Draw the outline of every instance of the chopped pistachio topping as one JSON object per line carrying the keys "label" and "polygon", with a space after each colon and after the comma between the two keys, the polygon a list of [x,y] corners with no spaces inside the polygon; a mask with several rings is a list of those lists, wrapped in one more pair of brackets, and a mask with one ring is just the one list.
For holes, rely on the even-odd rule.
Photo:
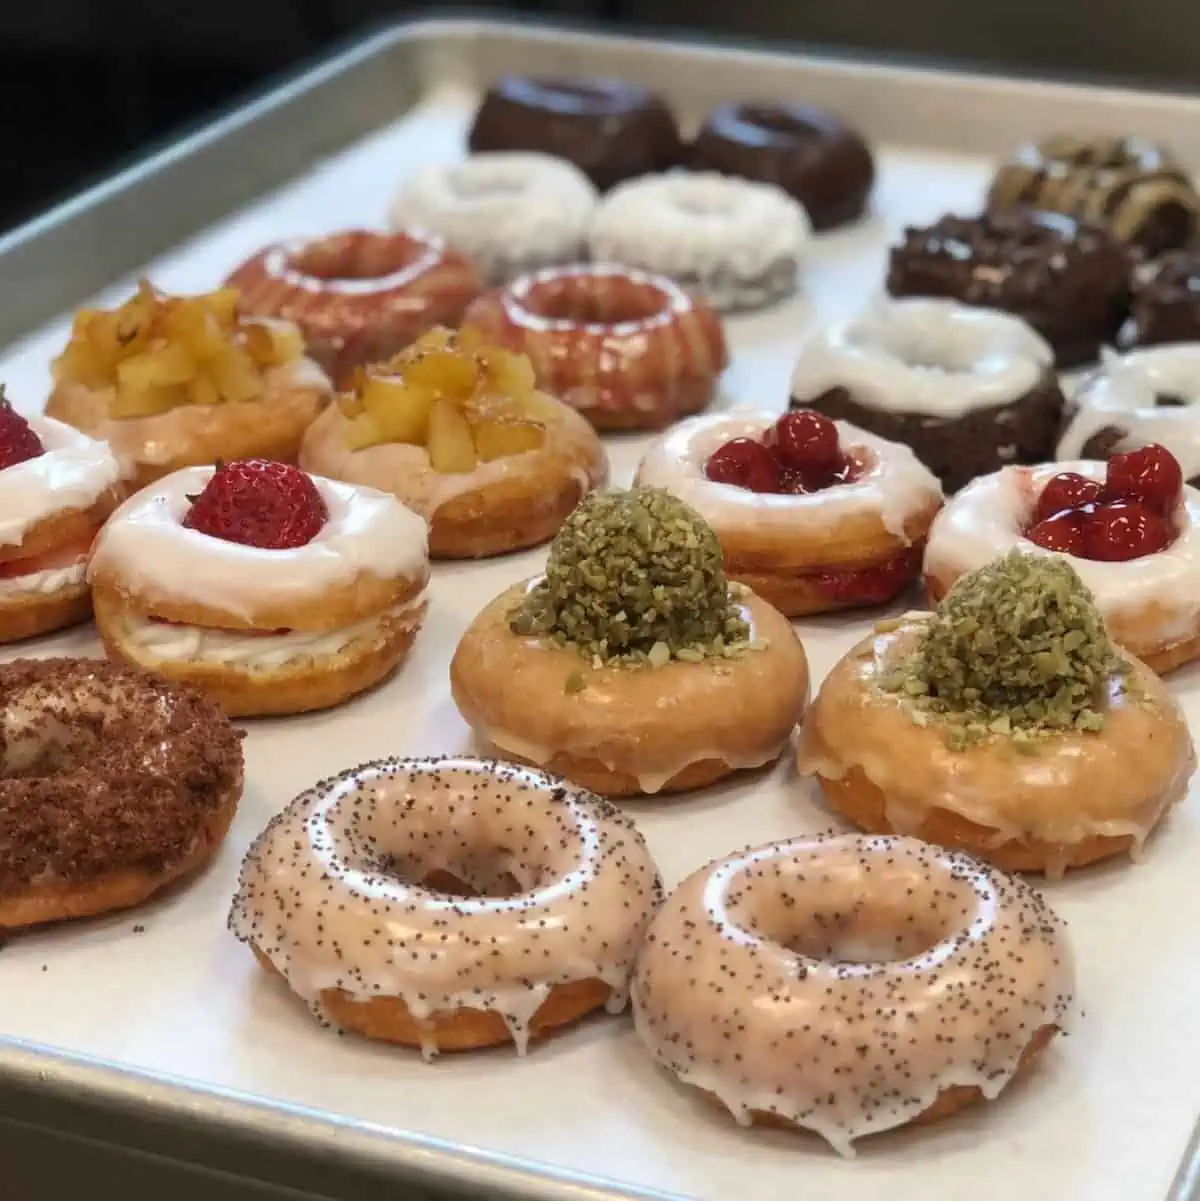
{"label": "chopped pistachio topping", "polygon": [[901,696],[917,725],[935,722],[944,727],[951,747],[963,747],[994,736],[1022,740],[1069,731],[1095,731],[1103,727],[1103,702],[1111,677],[1124,669],[1088,589],[1065,558],[1014,552],[960,579],[925,623],[916,651],[879,681],[881,689]]}
{"label": "chopped pistachio topping", "polygon": [[529,591],[510,616],[510,628],[517,634],[544,637],[576,651],[596,669],[615,663],[661,665],[673,660],[700,661],[710,657],[727,657],[750,647],[750,631],[735,600],[743,593],[725,579],[722,551],[713,530],[694,510],[661,489],[636,489],[625,492],[593,493],[570,515],[551,546],[544,579]]}

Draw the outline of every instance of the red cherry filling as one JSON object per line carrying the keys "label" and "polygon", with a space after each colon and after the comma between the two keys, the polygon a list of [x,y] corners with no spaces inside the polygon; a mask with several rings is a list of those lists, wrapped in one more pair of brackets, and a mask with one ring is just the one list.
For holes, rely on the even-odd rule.
{"label": "red cherry filling", "polygon": [[1097,561],[1112,562],[1129,561],[1167,549],[1176,535],[1169,517],[1180,501],[1183,484],[1182,472],[1176,459],[1163,447],[1154,443],[1131,453],[1115,455],[1108,462],[1104,484],[1067,471],[1051,478],[1035,504],[1033,521],[1024,536],[1044,549]]}
{"label": "red cherry filling", "polygon": [[0,470],[44,455],[45,449],[40,438],[24,418],[12,408],[4,393],[4,388],[0,384]]}
{"label": "red cherry filling", "polygon": [[801,495],[817,492],[833,486],[852,482],[862,474],[863,464],[839,448],[836,425],[829,418],[810,410],[794,410],[785,414],[764,433],[762,441],[747,437],[736,438],[717,449],[705,463],[705,474],[710,480],[756,492]]}
{"label": "red cherry filling", "polygon": [[832,602],[845,605],[858,604],[867,605],[884,603],[896,597],[916,575],[920,566],[923,550],[922,546],[914,546],[905,549],[890,559],[868,568],[822,571],[811,577],[816,588]]}

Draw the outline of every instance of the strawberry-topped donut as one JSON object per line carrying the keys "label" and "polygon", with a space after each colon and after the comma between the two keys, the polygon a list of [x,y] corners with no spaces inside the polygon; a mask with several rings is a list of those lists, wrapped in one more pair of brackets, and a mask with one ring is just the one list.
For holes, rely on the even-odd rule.
{"label": "strawberry-topped donut", "polygon": [[810,410],[794,410],[780,417],[763,413],[712,414],[688,419],[666,433],[648,452],[637,471],[637,484],[664,488],[690,505],[708,521],[720,540],[729,577],[745,584],[789,617],[887,602],[918,575],[925,536],[943,500],[939,482],[908,448]]}
{"label": "strawberry-topped donut", "polygon": [[206,690],[230,715],[284,714],[331,707],[380,682],[401,663],[422,622],[428,569],[425,522],[390,496],[375,490],[311,476],[292,466],[260,460],[241,460],[216,468],[185,468],[134,496],[117,511],[98,539],[89,568],[98,628],[111,657]]}
{"label": "strawberry-topped donut", "polygon": [[47,633],[86,620],[91,614],[91,595],[85,577],[86,560],[97,532],[122,498],[119,465],[108,447],[51,418],[25,418],[12,407],[0,387],[0,644]]}
{"label": "strawberry-topped donut", "polygon": [[540,388],[578,409],[599,431],[660,429],[707,406],[728,357],[722,322],[710,306],[693,298],[667,277],[609,264],[553,268],[522,276],[504,288],[484,295],[470,306],[462,324],[477,328],[488,341],[531,358]]}
{"label": "strawberry-topped donut", "polygon": [[930,599],[941,599],[960,576],[1015,548],[1065,554],[1093,594],[1115,640],[1162,674],[1200,656],[1200,491],[1184,485],[1179,464],[1165,448],[1154,444],[1107,461],[1068,461],[1034,467],[1010,467],[976,481],[947,504],[930,531],[923,569]]}
{"label": "strawberry-topped donut", "polygon": [[238,290],[244,312],[258,317],[279,318],[294,323],[302,332],[309,353],[340,385],[357,366],[391,357],[431,327],[456,324],[482,285],[469,260],[432,234],[401,231],[390,234],[353,230],[324,237],[269,245],[240,266],[229,277],[227,285]]}

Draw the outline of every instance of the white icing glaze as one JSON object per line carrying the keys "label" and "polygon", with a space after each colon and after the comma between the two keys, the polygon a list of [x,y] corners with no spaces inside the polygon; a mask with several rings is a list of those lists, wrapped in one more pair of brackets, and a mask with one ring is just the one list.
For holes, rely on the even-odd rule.
{"label": "white icing glaze", "polygon": [[778,414],[751,412],[700,415],[680,422],[664,434],[648,451],[637,470],[636,485],[664,488],[698,511],[720,536],[751,525],[758,529],[771,528],[783,534],[821,530],[863,513],[878,513],[888,532],[903,537],[906,519],[940,501],[943,493],[936,477],[918,460],[908,447],[883,439],[848,423],[836,422],[842,451],[866,451],[860,457],[869,465],[859,480],[805,496],[762,494],[707,479],[704,465],[717,449],[734,438],[749,437],[758,440],[778,419]]}
{"label": "white icing glaze", "polygon": [[52,418],[37,416],[28,418],[31,427],[41,440],[46,451],[43,455],[0,470],[0,545],[19,545],[28,531],[41,520],[67,510],[89,508],[119,482],[121,473],[117,460],[107,446]]}
{"label": "white icing glaze", "polygon": [[427,231],[445,238],[450,245],[474,261],[493,283],[526,271],[579,258],[597,201],[597,190],[580,170],[567,161],[536,153],[493,152],[475,155],[460,164],[424,166],[409,180],[391,205],[390,220],[393,229]]}
{"label": "white icing glaze", "polygon": [[651,925],[631,989],[636,1031],[658,1062],[686,1083],[711,1092],[744,1124],[757,1112],[775,1115],[819,1134],[842,1154],[852,1154],[855,1139],[911,1122],[948,1087],[975,1086],[992,1099],[1009,1083],[1034,1032],[1065,1020],[1074,994],[1074,971],[1060,921],[1033,888],[972,858],[907,838],[854,836],[801,838],[732,855],[694,873],[668,898]]}
{"label": "white icing glaze", "polygon": [[1053,365],[1054,355],[1050,345],[1019,318],[1003,312],[968,306],[946,299],[882,298],[852,320],[826,326],[803,347],[792,376],[791,395],[802,404],[833,388],[845,386],[859,403],[881,411],[956,418],[977,409],[1010,404],[1030,392]]}
{"label": "white icing glaze", "polygon": [[758,307],[794,291],[797,269],[811,238],[811,226],[804,208],[778,186],[708,172],[673,171],[664,175],[647,176],[623,182],[602,200],[592,224],[589,242],[592,259],[621,263],[668,275],[701,293],[712,305],[723,310]]}
{"label": "white icing glaze", "polygon": [[364,573],[383,579],[418,577],[426,571],[427,539],[425,522],[390,495],[376,490],[313,476],[313,481],[328,507],[328,520],[312,542],[292,550],[265,550],[215,539],[182,525],[191,503],[187,497],[200,493],[214,473],[213,467],[192,467],[175,472],[126,501],[104,527],[94,547],[89,578],[102,569],[135,586],[147,586],[171,599],[198,603],[238,614],[249,613],[256,599],[268,594],[280,604],[309,600]]}
{"label": "white icing glaze", "polygon": [[[1082,382],[1073,397],[1075,413],[1059,443],[1055,457],[1062,459],[1078,459],[1088,441],[1107,427],[1116,427],[1127,432],[1112,450],[1127,451],[1155,442],[1165,445],[1179,461],[1186,480],[1200,475],[1200,344],[1183,344],[1155,347],[1120,356],[1102,351],[1102,368]],[[1157,394],[1171,395],[1187,402],[1182,406],[1156,406]]]}
{"label": "white icing glaze", "polygon": [[[247,854],[228,924],[237,938],[255,945],[322,1018],[321,993],[339,988],[357,1000],[400,997],[418,1022],[466,1007],[502,1015],[520,1053],[524,1051],[531,1021],[553,986],[598,978],[611,988],[611,1010],[623,1008],[636,954],[662,891],[658,875],[642,838],[630,820],[605,801],[538,771],[490,761],[450,758],[383,761],[354,769],[296,798],[261,834]],[[450,895],[421,885],[434,872],[448,872],[481,895],[468,897]],[[520,891],[514,895],[492,896],[511,879]]]}
{"label": "white icing glaze", "polygon": [[18,597],[48,596],[56,593],[76,590],[86,584],[86,559],[82,555],[77,563],[43,570],[9,578],[0,579],[0,599],[10,599]]}
{"label": "white icing glaze", "polygon": [[139,652],[139,661],[155,660],[163,662],[217,664],[253,670],[272,670],[303,661],[309,662],[336,656],[354,644],[362,642],[378,642],[406,616],[417,617],[426,602],[422,595],[357,623],[326,632],[299,631],[271,634],[256,634],[157,621],[126,612],[110,619],[119,629],[120,641]]}
{"label": "white icing glaze", "polygon": [[[1106,463],[1074,460],[1031,467],[1010,466],[976,480],[950,500],[932,524],[924,561],[925,575],[947,582],[983,566],[1018,546],[1026,553],[1051,554],[1020,535],[1031,519],[1038,495],[1053,476],[1061,472],[1073,472],[1098,481],[1105,479]],[[1173,544],[1164,551],[1127,562],[1099,562],[1065,555],[1095,599],[1107,621],[1134,619],[1145,628],[1147,642],[1170,641],[1189,635],[1200,614],[1200,491],[1186,486],[1175,520],[1179,533]]]}

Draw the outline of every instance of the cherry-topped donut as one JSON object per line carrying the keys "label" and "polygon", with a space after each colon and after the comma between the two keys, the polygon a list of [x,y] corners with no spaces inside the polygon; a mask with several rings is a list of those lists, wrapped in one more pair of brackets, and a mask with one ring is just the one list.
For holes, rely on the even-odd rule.
{"label": "cherry-topped donut", "polygon": [[1048,552],[1069,556],[1076,572],[1092,592],[1115,641],[1161,674],[1200,656],[1200,491],[1184,484],[1180,464],[1163,446],[1152,444],[1107,460],[1078,460],[1027,467],[1008,467],[974,482],[950,501],[930,530],[923,572],[929,597],[937,602],[961,576],[1018,547],[1030,553]]}
{"label": "cherry-topped donut", "polygon": [[1071,471],[1054,475],[1037,498],[1032,523],[1024,533],[1028,540],[1045,549],[1096,561],[1123,562],[1163,551],[1176,537],[1170,518],[1179,504],[1184,480],[1180,465],[1164,447],[1154,444],[1132,452],[1111,457],[1103,483]]}
{"label": "cherry-topped donut", "polygon": [[744,583],[790,617],[887,602],[900,593],[919,571],[925,534],[943,499],[939,483],[907,448],[811,410],[800,409],[778,416],[762,413],[714,414],[681,422],[652,447],[637,470],[637,484],[668,489],[700,512],[718,533],[730,577]]}

